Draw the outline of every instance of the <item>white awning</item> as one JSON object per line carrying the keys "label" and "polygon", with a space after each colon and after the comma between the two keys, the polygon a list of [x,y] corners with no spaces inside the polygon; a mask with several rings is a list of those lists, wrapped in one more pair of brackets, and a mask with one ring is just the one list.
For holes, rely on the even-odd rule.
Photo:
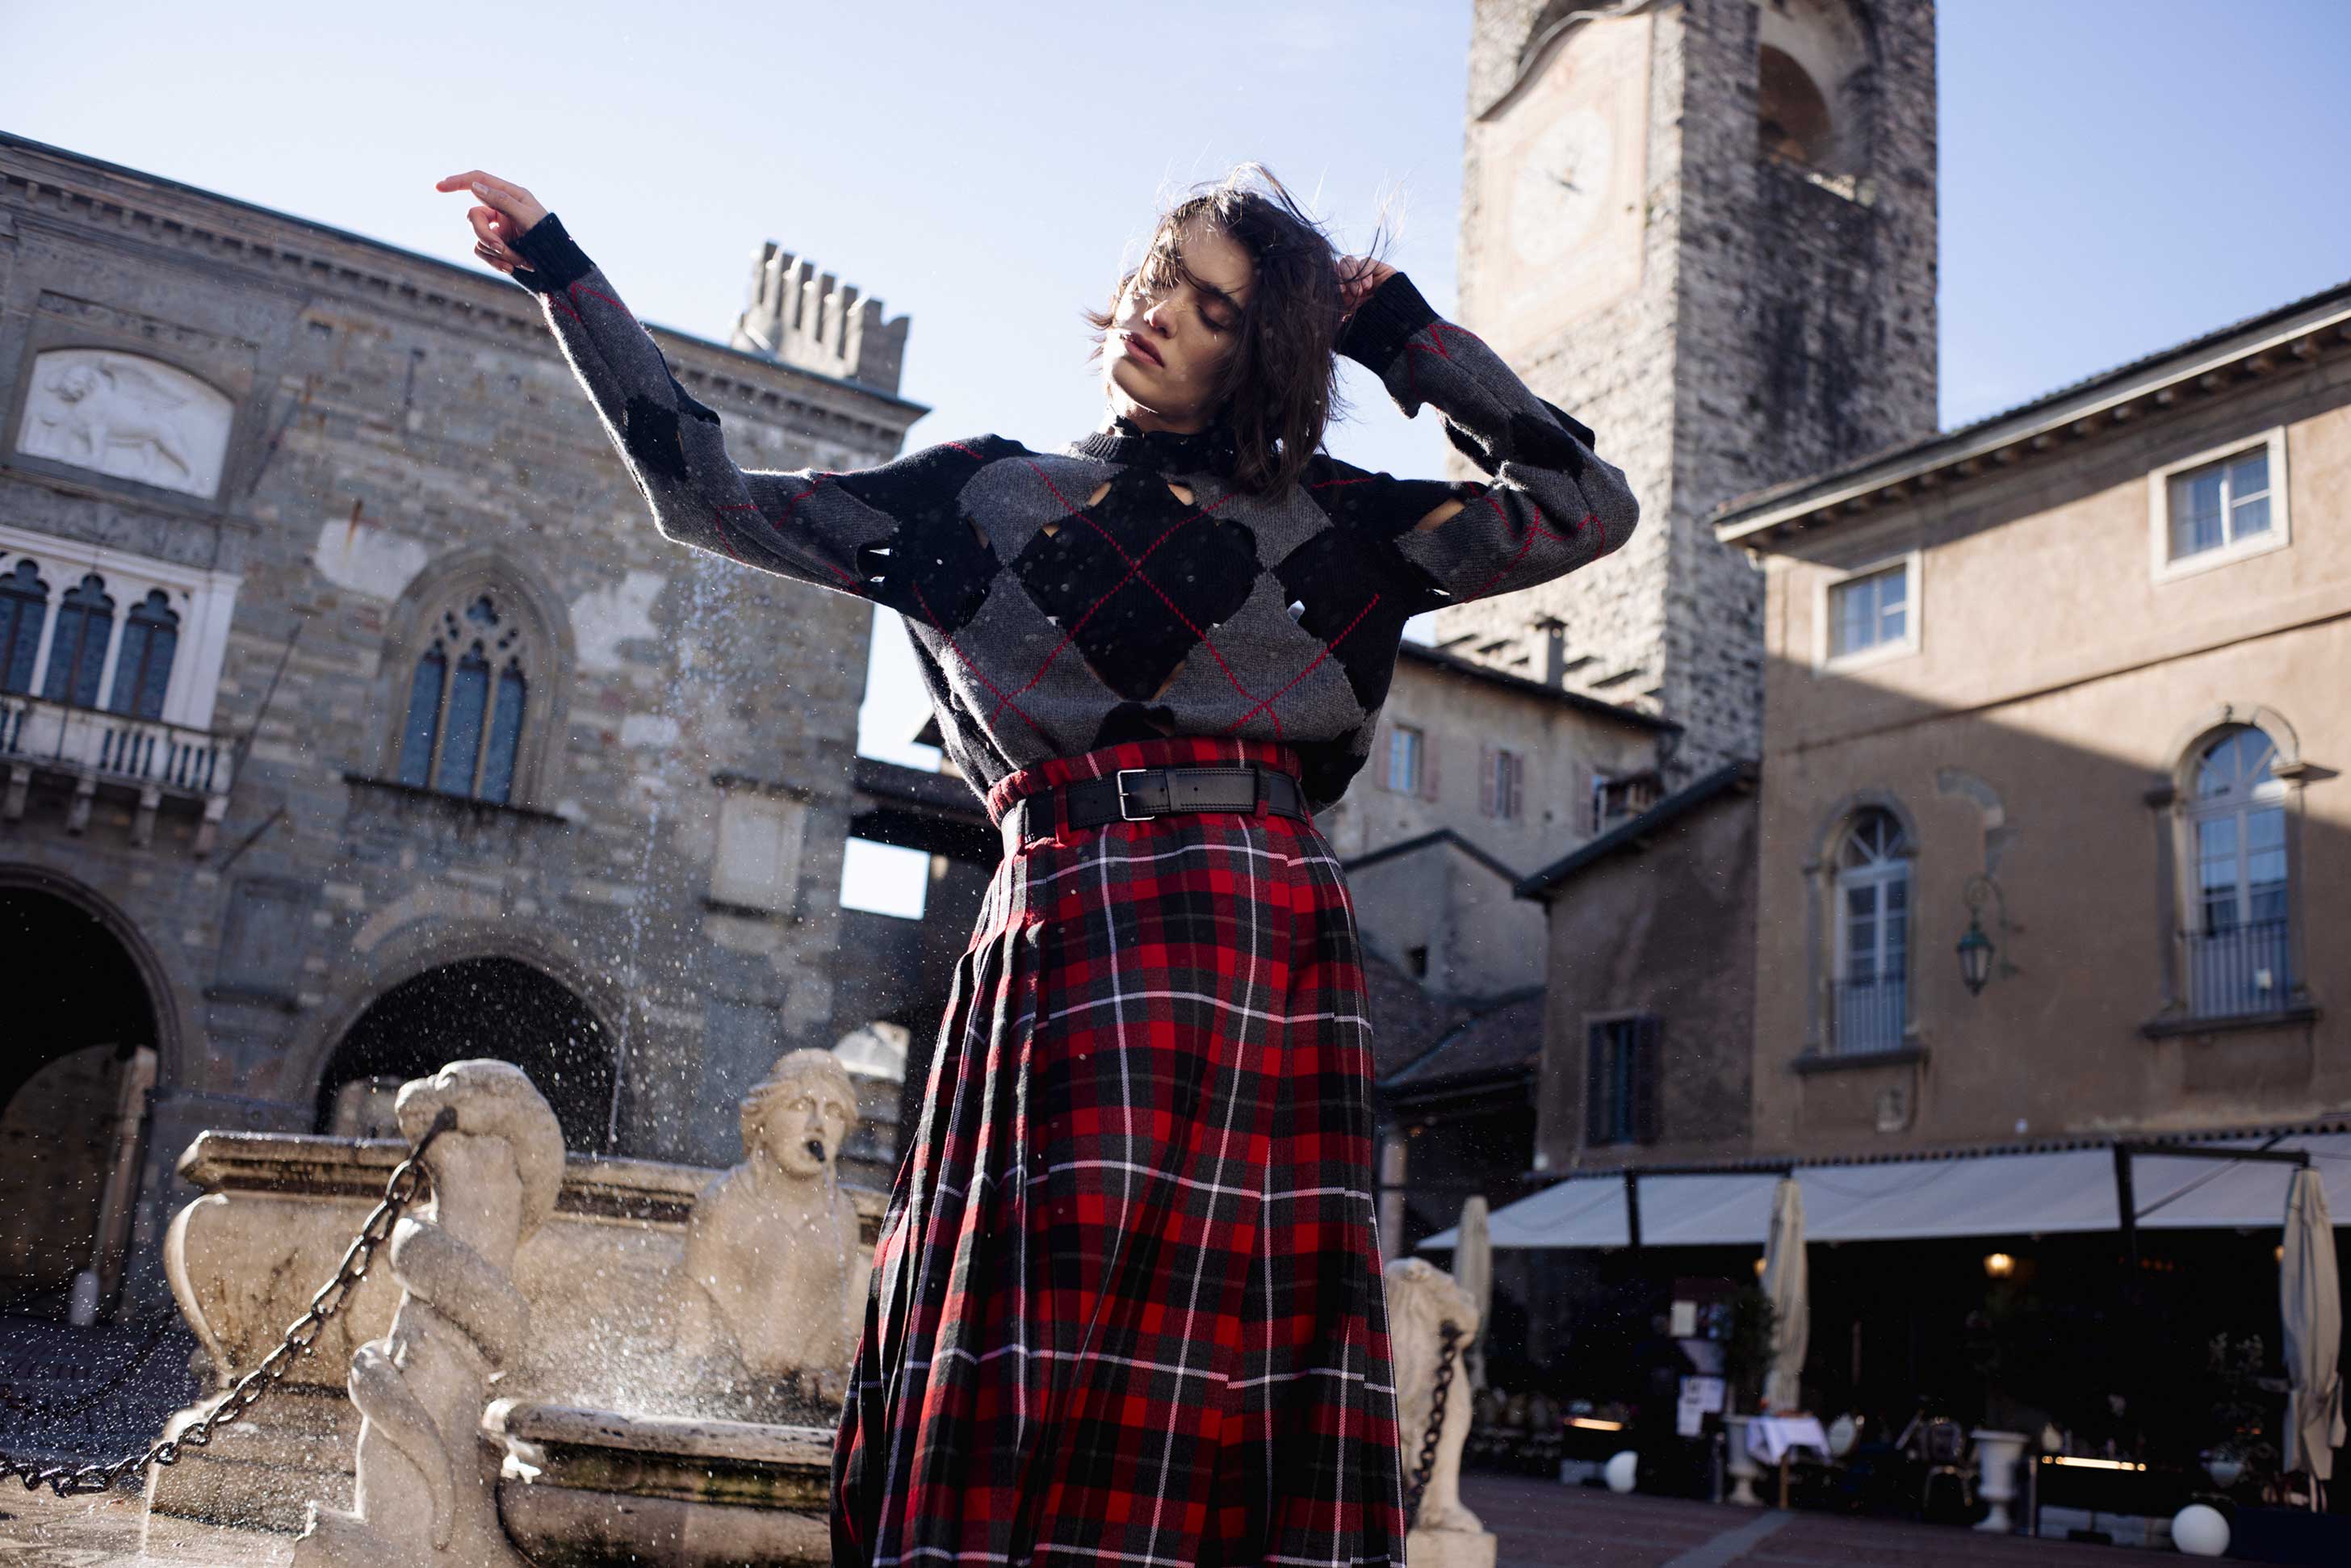
{"label": "white awning", "polygon": [[[1809,1241],[1860,1241],[2116,1231],[2119,1225],[2113,1152],[2099,1146],[2054,1152],[1977,1155],[1872,1163],[1798,1165],[1793,1173],[1802,1190]],[[2142,1153],[2132,1161],[2137,1225],[2147,1229],[2265,1228],[2281,1226],[2292,1167],[2272,1162],[2226,1162]],[[1638,1186],[1644,1246],[1763,1245],[1776,1173],[1642,1176]],[[1498,1249],[1617,1248],[1628,1242],[1621,1171],[1568,1178],[1492,1213],[1492,1245]],[[2351,1216],[2351,1133],[2288,1137],[2271,1145],[2277,1150],[2307,1150],[2326,1187],[2331,1211]],[[1424,1250],[1449,1250],[1456,1234],[1450,1228],[1419,1244]],[[2267,1140],[2245,1138],[2199,1145],[2207,1148],[2257,1147]]]}

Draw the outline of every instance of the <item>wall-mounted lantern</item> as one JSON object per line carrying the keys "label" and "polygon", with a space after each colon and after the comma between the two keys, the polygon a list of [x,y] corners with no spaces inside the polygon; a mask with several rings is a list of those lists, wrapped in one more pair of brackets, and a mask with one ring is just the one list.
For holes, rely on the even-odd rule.
{"label": "wall-mounted lantern", "polygon": [[2019,972],[1982,927],[1980,916],[1987,901],[1993,905],[1996,925],[2004,939],[2018,928],[2007,918],[2003,896],[1998,883],[1987,874],[1971,875],[1962,894],[1970,912],[1970,925],[1955,946],[1962,978],[1971,995],[1978,995],[1995,976],[2003,977]]}
{"label": "wall-mounted lantern", "polygon": [[1956,946],[1963,980],[1971,995],[1980,993],[1989,979],[1994,948],[1991,940],[1982,931],[1978,918],[1971,913],[1970,926]]}
{"label": "wall-mounted lantern", "polygon": [[1985,1256],[1983,1262],[1984,1270],[1988,1277],[1996,1280],[2004,1280],[2013,1277],[2016,1268],[2016,1261],[2013,1256],[2003,1252],[1993,1252]]}

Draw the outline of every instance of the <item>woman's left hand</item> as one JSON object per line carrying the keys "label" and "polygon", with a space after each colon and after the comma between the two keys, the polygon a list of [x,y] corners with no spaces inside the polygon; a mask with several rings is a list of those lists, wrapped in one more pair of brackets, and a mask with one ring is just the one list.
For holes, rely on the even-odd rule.
{"label": "woman's left hand", "polygon": [[1338,270],[1342,286],[1343,320],[1350,316],[1379,285],[1396,273],[1397,268],[1384,263],[1364,257],[1346,256],[1339,260]]}

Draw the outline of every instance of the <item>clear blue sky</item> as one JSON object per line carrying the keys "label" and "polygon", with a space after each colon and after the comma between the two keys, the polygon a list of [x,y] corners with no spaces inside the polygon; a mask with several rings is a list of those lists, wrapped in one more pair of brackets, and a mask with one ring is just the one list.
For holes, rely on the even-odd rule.
{"label": "clear blue sky", "polygon": [[[1402,202],[1398,261],[1442,311],[1453,306],[1468,0],[1158,5],[1025,0],[1020,5],[445,4],[361,8],[253,0],[210,7],[121,0],[98,10],[0,4],[11,67],[0,124],[16,132],[472,265],[460,200],[430,190],[436,176],[477,164],[523,183],[554,207],[646,318],[721,339],[740,306],[754,248],[770,236],[914,317],[902,390],[935,409],[912,434],[917,443],[987,431],[1056,445],[1098,423],[1101,393],[1077,311],[1102,298],[1164,196],[1247,157],[1265,162],[1357,245],[1388,193]],[[2351,4],[2321,0],[1945,0],[1940,18],[1941,419],[1955,425],[2351,276],[2351,214],[2336,191],[2351,146],[2339,84],[2351,50]],[[1330,438],[1340,455],[1395,472],[1436,472],[1442,446],[1431,418],[1409,424],[1350,366],[1360,417]],[[882,626],[867,716],[867,747],[891,755],[921,717],[897,628]]]}

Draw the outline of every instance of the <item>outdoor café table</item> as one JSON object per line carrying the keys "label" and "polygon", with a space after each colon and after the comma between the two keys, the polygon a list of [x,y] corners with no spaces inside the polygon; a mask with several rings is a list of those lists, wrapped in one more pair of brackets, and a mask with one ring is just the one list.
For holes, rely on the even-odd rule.
{"label": "outdoor caf\u00e9 table", "polygon": [[1750,1451],[1769,1464],[1776,1465],[1779,1477],[1778,1506],[1784,1510],[1788,1507],[1790,1455],[1795,1448],[1811,1448],[1824,1456],[1828,1453],[1828,1438],[1817,1417],[1807,1415],[1758,1416],[1750,1424],[1748,1440]]}

